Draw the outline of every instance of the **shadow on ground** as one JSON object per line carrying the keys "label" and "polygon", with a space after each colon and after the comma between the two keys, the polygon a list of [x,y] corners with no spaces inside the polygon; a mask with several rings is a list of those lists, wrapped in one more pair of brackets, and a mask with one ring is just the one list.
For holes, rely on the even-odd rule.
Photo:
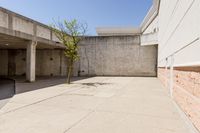
{"label": "shadow on ground", "polygon": [[[10,98],[16,94],[24,93],[27,92],[42,89],[53,86],[66,83],[66,77],[37,77],[35,82],[31,83],[26,81],[24,76],[15,76],[15,77],[11,77],[7,78],[1,77],[0,80],[0,108],[1,108],[8,102]],[[103,83],[80,83],[87,86],[94,86],[96,87],[100,85],[103,85]],[[85,79],[90,78],[92,77],[72,77],[71,82],[81,80]]]}
{"label": "shadow on ground", "polygon": [[0,79],[0,100],[5,99],[12,97],[15,93],[15,81],[11,79],[1,78]]}
{"label": "shadow on ground", "polygon": [[[61,84],[66,83],[66,77],[37,77],[35,82],[31,83],[27,82],[24,77],[14,77],[14,78],[16,81],[16,94],[24,93],[25,92],[32,91],[45,88],[48,87],[49,87]],[[74,81],[86,79],[91,77],[72,77],[71,81],[73,82]]]}
{"label": "shadow on ground", "polygon": [[9,98],[11,98],[15,93],[15,80],[6,78],[0,78],[0,108],[4,106],[9,100]]}
{"label": "shadow on ground", "polygon": [[81,83],[81,85],[90,86],[95,87],[105,85],[112,84],[110,83],[104,83],[96,82],[94,83]]}

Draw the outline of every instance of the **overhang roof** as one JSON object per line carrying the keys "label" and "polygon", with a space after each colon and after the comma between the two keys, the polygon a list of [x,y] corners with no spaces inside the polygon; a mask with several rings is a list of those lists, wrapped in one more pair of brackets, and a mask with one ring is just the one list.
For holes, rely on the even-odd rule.
{"label": "overhang roof", "polygon": [[99,36],[100,35],[136,35],[140,34],[140,28],[126,27],[99,27],[97,28],[96,29],[96,30]]}

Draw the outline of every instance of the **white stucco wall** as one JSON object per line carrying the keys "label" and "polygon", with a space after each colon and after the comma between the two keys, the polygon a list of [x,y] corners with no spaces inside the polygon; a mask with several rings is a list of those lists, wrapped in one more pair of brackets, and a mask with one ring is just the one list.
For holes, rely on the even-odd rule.
{"label": "white stucco wall", "polygon": [[158,63],[159,67],[161,67],[165,66],[166,62],[166,58],[170,56],[170,55],[174,55],[174,66],[183,66],[196,65],[200,65],[200,43],[199,39],[200,35],[200,0],[161,0],[159,14],[158,18],[159,18],[158,24],[159,26],[159,33],[158,38],[159,44],[158,59]]}
{"label": "white stucco wall", "polygon": [[158,16],[156,17],[155,18],[144,31],[143,34],[147,34],[152,33],[157,31],[158,25]]}
{"label": "white stucco wall", "polygon": [[147,26],[148,27],[140,27],[144,30],[143,31],[141,35],[141,45],[143,46],[150,45],[154,45],[158,44],[158,25],[159,27],[158,22],[158,16],[155,16]]}

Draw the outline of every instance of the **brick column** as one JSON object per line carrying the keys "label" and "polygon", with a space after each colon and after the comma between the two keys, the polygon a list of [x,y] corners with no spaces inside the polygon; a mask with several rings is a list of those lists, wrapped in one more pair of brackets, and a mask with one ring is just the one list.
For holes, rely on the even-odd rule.
{"label": "brick column", "polygon": [[26,80],[30,82],[34,82],[35,80],[35,69],[36,63],[35,65],[36,60],[35,62],[36,58],[36,48],[37,42],[35,41],[29,41],[27,45],[26,54]]}

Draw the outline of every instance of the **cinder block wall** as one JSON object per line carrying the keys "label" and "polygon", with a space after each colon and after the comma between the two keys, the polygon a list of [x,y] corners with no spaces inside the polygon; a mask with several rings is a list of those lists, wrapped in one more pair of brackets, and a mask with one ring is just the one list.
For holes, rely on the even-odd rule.
{"label": "cinder block wall", "polygon": [[157,74],[157,47],[156,45],[148,46],[141,46],[140,43],[140,37],[138,36],[98,36],[94,37],[86,37],[80,44],[80,62],[78,63],[78,67],[81,71],[80,75],[86,76],[94,75],[119,76],[156,76]]}

